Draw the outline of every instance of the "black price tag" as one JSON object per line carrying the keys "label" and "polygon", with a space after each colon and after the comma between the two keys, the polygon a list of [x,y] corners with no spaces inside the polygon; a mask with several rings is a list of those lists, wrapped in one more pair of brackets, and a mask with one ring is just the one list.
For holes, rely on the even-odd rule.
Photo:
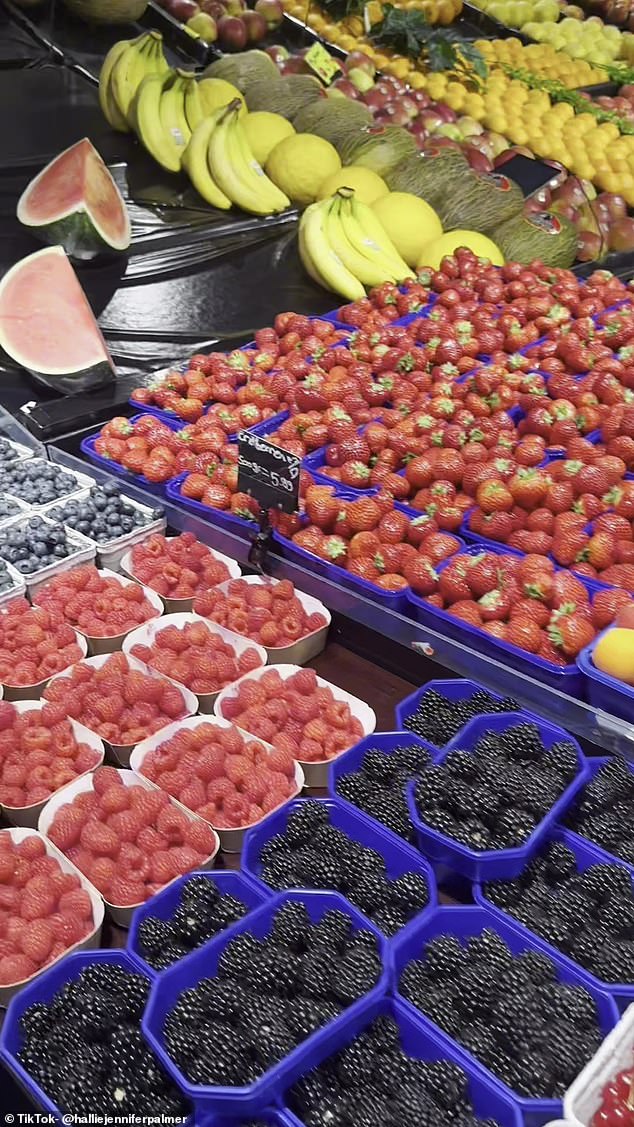
{"label": "black price tag", "polygon": [[299,491],[301,460],[296,456],[269,442],[250,431],[241,431],[238,436],[238,491],[247,493],[255,498],[264,512],[271,508],[277,508],[289,513],[297,511],[299,504]]}

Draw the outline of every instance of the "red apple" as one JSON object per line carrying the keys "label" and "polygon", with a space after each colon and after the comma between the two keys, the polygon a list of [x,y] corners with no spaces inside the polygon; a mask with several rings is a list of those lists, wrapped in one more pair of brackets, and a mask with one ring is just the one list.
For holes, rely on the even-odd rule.
{"label": "red apple", "polygon": [[247,31],[247,27],[242,18],[231,16],[224,16],[218,22],[218,31],[219,43],[224,50],[231,51],[240,51],[244,49],[247,43],[248,36]]}
{"label": "red apple", "polygon": [[430,108],[422,111],[417,120],[421,120],[424,124],[428,132],[432,133],[439,129],[444,123],[445,119],[437,112],[435,108],[430,107]]}
{"label": "red apple", "polygon": [[[383,110],[389,101],[389,94],[382,88],[382,84],[378,83],[371,89],[364,94],[362,99],[365,105],[372,111]],[[348,79],[337,79],[335,83],[339,89],[342,82],[348,82]]]}
{"label": "red apple", "polygon": [[361,92],[349,79],[341,77],[334,82],[332,86],[342,93],[346,97],[358,100],[361,96]]}
{"label": "red apple", "polygon": [[224,6],[219,0],[202,0],[201,7],[204,12],[212,17],[216,22],[223,17],[226,13]]}
{"label": "red apple", "polygon": [[602,210],[604,208],[611,220],[617,220],[626,217],[627,213],[627,204],[623,197],[615,193],[603,192],[597,196],[595,203]]}
{"label": "red apple", "polygon": [[185,23],[191,18],[199,13],[200,9],[198,4],[193,0],[171,0],[167,9],[172,16],[180,22]]}
{"label": "red apple", "polygon": [[589,262],[598,259],[602,253],[603,241],[600,235],[590,231],[584,230],[578,233],[577,250],[577,259],[582,262]]}
{"label": "red apple", "polygon": [[493,168],[493,163],[485,153],[470,143],[462,146],[462,150],[470,165],[476,172],[490,172]]}
{"label": "red apple", "polygon": [[619,251],[630,251],[634,249],[634,218],[629,217],[625,217],[617,220],[611,225],[609,239],[609,246],[610,250]]}
{"label": "red apple", "polygon": [[[358,68],[366,71],[372,77],[376,74],[376,69],[372,59],[362,51],[354,50],[347,57],[344,64],[344,69],[347,71]],[[258,0],[258,2],[264,2],[264,0]]]}
{"label": "red apple", "polygon": [[276,45],[268,46],[264,50],[278,66],[283,61],[289,58],[289,52],[287,48],[280,44],[274,44]]}

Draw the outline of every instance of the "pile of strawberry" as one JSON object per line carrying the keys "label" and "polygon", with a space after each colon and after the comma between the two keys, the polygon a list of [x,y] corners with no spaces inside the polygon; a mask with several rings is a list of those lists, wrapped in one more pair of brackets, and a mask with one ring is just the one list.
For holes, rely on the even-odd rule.
{"label": "pile of strawberry", "polygon": [[[634,537],[631,517],[627,518],[616,511],[603,512],[590,526],[582,525],[578,517],[574,523],[570,514],[565,514],[569,519],[565,534],[553,542],[552,554],[557,563],[569,567],[576,572],[608,584],[625,588],[634,592]],[[623,483],[628,488],[626,509],[634,508],[634,490],[629,490],[630,483]],[[623,505],[619,502],[617,509]]]}
{"label": "pile of strawberry", "polygon": [[536,655],[557,666],[570,665],[582,649],[591,643],[599,631],[612,624],[620,608],[633,600],[627,591],[617,589],[602,591],[591,596],[583,582],[567,570],[556,570],[551,560],[540,555],[515,556],[483,551],[457,555],[434,576],[430,574],[427,583],[419,585],[418,592],[428,603],[504,642]]}
{"label": "pile of strawberry", "polygon": [[57,608],[31,607],[25,598],[17,598],[8,603],[0,614],[0,682],[15,688],[37,684],[66,669],[82,658],[83,654],[74,631]]}
{"label": "pile of strawberry", "polygon": [[360,721],[352,715],[348,703],[337,699],[329,687],[319,687],[314,669],[298,668],[296,672],[284,678],[273,668],[256,680],[247,678],[238,686],[236,692],[222,700],[222,715],[245,731],[289,755],[306,762],[323,762],[331,759],[358,741],[364,734]]}
{"label": "pile of strawberry", "polygon": [[432,295],[428,287],[417,280],[407,280],[400,286],[386,282],[370,290],[366,298],[340,307],[336,312],[337,320],[353,328],[369,330],[378,329],[382,326],[410,314],[418,312],[428,304]]}
{"label": "pile of strawberry", "polygon": [[53,578],[37,590],[35,598],[38,605],[61,618],[87,636],[97,638],[115,637],[126,633],[155,617],[160,613],[147,598],[141,586],[133,581],[120,581],[112,576],[103,575],[93,564],[85,564],[61,573]]}
{"label": "pile of strawberry", "polygon": [[269,751],[260,743],[242,735],[234,725],[223,727],[211,721],[192,727],[184,727],[179,733],[162,743],[144,758],[140,773],[217,828],[226,829],[243,827],[254,824],[296,794],[295,761],[291,752],[280,747]]}
{"label": "pile of strawberry", "polygon": [[326,626],[326,620],[321,613],[307,613],[290,580],[275,581],[264,578],[257,583],[250,583],[240,578],[229,582],[226,591],[212,590],[199,594],[194,601],[194,611],[224,627],[249,638],[268,648],[286,647]]}
{"label": "pile of strawberry", "polygon": [[197,694],[215,693],[245,674],[263,665],[260,655],[251,646],[240,654],[204,621],[200,619],[181,626],[170,624],[158,631],[150,645],[137,643],[131,647],[131,654],[157,672],[171,677]]}
{"label": "pile of strawberry", "polygon": [[[77,795],[58,809],[47,832],[50,839],[94,885],[109,903],[119,906],[131,906],[145,901],[171,880],[207,862],[218,846],[217,839],[208,825],[199,819],[193,820],[171,802],[167,792],[139,784],[124,785],[122,773],[111,767],[101,767],[92,776],[92,788]],[[134,778],[130,771],[125,775]]]}
{"label": "pile of strawberry", "polygon": [[10,830],[0,831],[0,986],[10,986],[29,978],[58,958],[93,931],[94,927],[92,904],[77,875],[64,872],[57,859],[47,854],[43,839],[37,834],[30,834],[20,842],[13,841]]}
{"label": "pile of strawberry", "polygon": [[202,543],[191,533],[186,532],[172,538],[156,533],[133,547],[131,554],[130,572],[138,580],[162,596],[171,599],[189,599],[230,578],[229,570],[223,560],[219,559],[210,548]]}
{"label": "pile of strawberry", "polygon": [[143,672],[132,665],[124,654],[119,652],[109,656],[100,668],[88,662],[78,662],[67,675],[56,678],[47,686],[44,695],[47,700],[63,705],[69,715],[112,744],[125,746],[136,744],[173,721],[184,717],[187,713],[184,697],[177,686],[160,676]]}
{"label": "pile of strawberry", "polygon": [[24,808],[44,801],[53,793],[77,777],[94,768],[101,758],[97,750],[77,740],[72,725],[66,717],[65,707],[50,702],[20,714],[15,705],[3,700],[0,704],[0,805],[13,808]]}
{"label": "pile of strawberry", "polygon": [[618,405],[610,410],[609,417],[602,422],[600,438],[601,443],[605,444],[606,454],[623,459],[629,472],[634,471],[634,405]]}
{"label": "pile of strawberry", "polygon": [[305,499],[305,512],[309,522],[292,535],[292,542],[320,558],[344,568],[353,575],[368,581],[385,591],[398,592],[414,585],[418,575],[459,550],[463,543],[451,534],[439,531],[431,518],[426,515],[413,519],[395,508],[391,494],[384,492],[350,501],[338,498],[330,486],[314,486],[307,488]]}

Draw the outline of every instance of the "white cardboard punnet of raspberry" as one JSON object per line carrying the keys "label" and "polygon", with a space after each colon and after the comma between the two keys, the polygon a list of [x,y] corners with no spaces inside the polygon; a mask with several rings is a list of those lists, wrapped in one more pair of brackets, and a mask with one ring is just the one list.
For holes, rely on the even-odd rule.
{"label": "white cardboard punnet of raspberry", "polygon": [[[51,828],[57,814],[64,806],[72,802],[78,795],[94,790],[94,771],[69,784],[53,796],[44,806],[38,822],[38,831],[46,836]],[[107,899],[103,898],[107,910],[113,921],[122,927],[128,927],[136,908],[147,901],[147,897],[132,905],[119,905],[110,903]],[[130,770],[115,768],[111,769],[117,771],[125,787],[138,787],[154,792],[160,789],[144,777]],[[214,841],[214,851],[202,862],[197,863],[196,869],[211,869],[220,846],[218,835],[212,830]],[[169,796],[169,804],[180,811],[191,822],[206,825],[209,831],[209,825]],[[165,886],[183,874],[178,874],[170,880],[165,882]]]}
{"label": "white cardboard punnet of raspberry", "polygon": [[[295,588],[294,595],[302,605],[306,615],[321,614],[325,620],[325,625],[287,646],[277,647],[265,647],[268,657],[268,663],[272,665],[286,664],[303,665],[318,656],[325,647],[331,622],[331,614],[325,605],[314,597]],[[279,580],[266,576],[250,575],[241,577],[241,582],[250,586],[277,585]],[[227,595],[230,581],[225,581],[213,589]]]}
{"label": "white cardboard punnet of raspberry", "polygon": [[[127,653],[126,659],[130,668],[142,673],[168,682],[178,690],[183,700],[183,717],[194,715],[197,711],[197,697],[183,686],[170,679],[161,676],[148,670],[145,665]],[[128,766],[131,753],[135,744],[124,745],[113,743],[101,737],[107,750],[111,752],[118,762],[124,767]],[[101,654],[93,657],[85,658],[77,665],[87,665],[97,670],[102,668],[113,655],[109,654]],[[71,671],[67,670],[51,678],[51,683],[69,675]],[[97,730],[95,735],[100,735]]]}
{"label": "white cardboard punnet of raspberry", "polygon": [[[183,730],[195,730],[204,724],[211,724],[215,727],[223,729],[235,729],[246,741],[258,743],[270,755],[273,749],[270,745],[242,731],[230,722],[220,717],[193,716],[182,721],[178,721],[138,744],[132,753],[130,760],[130,768],[145,778],[143,764],[149,755]],[[240,853],[246,832],[260,822],[252,822],[236,828],[222,827],[209,822],[219,837],[222,851],[232,853]],[[304,770],[296,760],[294,767],[294,788],[285,801],[289,802],[300,795],[305,784]],[[174,796],[175,801],[187,811],[191,809]],[[266,811],[261,820],[268,816],[273,811]]]}
{"label": "white cardboard punnet of raspberry", "polygon": [[[170,598],[166,596],[161,596],[165,606],[166,613],[188,612],[192,610],[194,598]],[[213,558],[226,566],[231,579],[238,578],[242,575],[240,566],[232,559],[206,545],[205,546]],[[123,574],[137,582],[143,582],[134,574],[133,551],[132,549],[125,552],[120,561],[119,568]],[[168,544],[178,537],[168,537],[164,537]]]}
{"label": "white cardboard punnet of raspberry", "polygon": [[[52,791],[48,798],[28,806],[20,807],[9,806],[4,803],[0,803],[0,808],[7,821],[14,826],[29,827],[36,830],[40,813],[46,803],[57,791]],[[95,761],[89,769],[76,776],[77,779],[89,774],[103,763],[105,752],[104,743],[97,735],[80,723],[68,717],[68,721],[78,744],[85,744],[95,752]],[[44,700],[34,701],[28,701],[14,702],[13,706],[18,714],[22,715],[28,712],[39,711],[47,704]]]}
{"label": "white cardboard punnet of raspberry", "polygon": [[[132,653],[134,646],[141,645],[151,648],[155,646],[157,636],[170,626],[174,627],[181,632],[188,624],[203,623],[210,632],[223,642],[231,647],[238,659],[248,650],[253,650],[257,654],[261,666],[265,666],[267,661],[267,652],[263,647],[239,634],[224,628],[192,612],[170,614],[143,624],[126,636],[122,646],[123,652],[143,662],[143,659]],[[204,693],[197,692],[198,711],[202,713],[212,713],[216,698],[221,689],[212,692]],[[184,684],[171,675],[160,673],[164,676],[169,676],[180,688]],[[155,672],[149,662],[146,668]]]}
{"label": "white cardboard punnet of raspberry", "polygon": [[[109,654],[121,649],[124,640],[131,631],[109,636],[95,636],[87,634],[71,623],[76,632],[86,639],[87,651],[90,656],[96,656],[102,654]],[[140,585],[118,573],[106,568],[97,569],[99,576],[105,580],[111,580],[125,588],[141,586],[145,598],[152,606],[155,616],[159,618],[163,613],[163,603],[159,596],[149,588]],[[34,602],[40,605],[46,605],[45,595],[46,585],[39,589],[34,598]]]}
{"label": "white cardboard punnet of raspberry", "polygon": [[[372,708],[363,701],[321,677],[316,676],[317,687],[330,690],[336,702],[347,704],[351,717],[358,721],[362,729],[362,737],[370,734],[376,729],[376,716]],[[226,718],[224,710],[227,701],[238,696],[241,686],[248,681],[258,681],[268,672],[277,672],[283,681],[300,672],[302,667],[289,664],[281,664],[253,671],[246,675],[219,694],[213,710],[217,716]],[[329,765],[337,755],[328,759],[313,761],[298,759],[304,773],[307,788],[325,787],[327,783]],[[349,749],[345,747],[337,754],[342,754]],[[352,739],[349,746],[353,746],[357,739]]]}
{"label": "white cardboard punnet of raspberry", "polygon": [[87,878],[42,833],[27,827],[16,827],[10,829],[0,830],[0,834],[8,834],[13,843],[18,844],[31,837],[42,840],[46,854],[56,860],[61,870],[78,878],[82,889],[86,892],[90,900],[92,911],[92,928],[86,936],[69,947],[54,960],[30,977],[10,985],[0,986],[0,1008],[6,1008],[12,996],[24,986],[71,952],[99,948],[104,917],[104,903],[102,898]]}
{"label": "white cardboard punnet of raspberry", "polygon": [[566,1092],[564,1099],[564,1113],[566,1117],[562,1127],[589,1127],[595,1113],[601,1108],[601,1099],[604,1088],[624,1069],[631,1069],[634,1040],[634,1004],[631,1004],[625,1011],[616,1025],[604,1040],[595,1054],[586,1065]]}
{"label": "white cardboard punnet of raspberry", "polygon": [[[49,683],[54,678],[46,678],[31,685],[13,686],[3,684],[3,691],[4,699],[11,701],[36,700],[41,697]],[[76,643],[80,650],[83,659],[87,654],[87,644],[86,640],[78,631],[74,630],[75,639]],[[65,676],[72,667],[73,663],[53,676]]]}

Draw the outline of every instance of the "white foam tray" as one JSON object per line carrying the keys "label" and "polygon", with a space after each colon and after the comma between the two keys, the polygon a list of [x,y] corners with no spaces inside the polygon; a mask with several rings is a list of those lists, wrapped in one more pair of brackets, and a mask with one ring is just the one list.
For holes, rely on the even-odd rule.
{"label": "white foam tray", "polygon": [[[307,614],[320,613],[326,618],[326,624],[321,628],[285,647],[265,647],[270,665],[289,664],[304,665],[322,652],[325,647],[331,622],[331,614],[324,604],[312,596],[295,589],[295,594]],[[242,581],[250,585],[275,585],[280,581],[271,577],[263,577],[255,575],[241,576]],[[225,581],[213,589],[227,595],[230,581]]]}
{"label": "white foam tray", "polygon": [[[269,755],[273,750],[271,745],[243,731],[229,721],[220,717],[194,716],[180,722],[176,722],[155,735],[148,738],[138,745],[133,752],[130,761],[130,768],[143,776],[143,764],[148,754],[184,729],[192,730],[203,724],[209,724],[226,729],[233,728],[249,741],[259,744]],[[218,827],[212,823],[209,823],[219,837],[223,852],[237,853],[241,851],[244,837],[248,830],[261,822],[253,822],[234,829]],[[295,780],[296,788],[286,801],[290,802],[299,796],[305,784],[304,773],[300,764],[295,762]],[[176,803],[189,811],[179,800],[174,798]],[[273,811],[269,811],[260,821],[264,820]]]}
{"label": "white foam tray", "polygon": [[85,876],[40,831],[26,827],[15,827],[8,829],[0,830],[0,833],[9,834],[14,842],[19,843],[29,837],[34,836],[42,838],[47,854],[57,860],[62,870],[77,876],[83,889],[87,892],[92,905],[93,929],[85,938],[72,945],[56,959],[28,978],[8,986],[0,986],[0,1008],[5,1008],[13,996],[23,987],[38,977],[72,952],[99,948],[104,917],[104,902],[98,892]]}
{"label": "white foam tray", "polygon": [[[124,768],[129,764],[130,755],[135,745],[117,745],[103,739],[104,746]],[[177,687],[183,698],[186,716],[194,715],[197,710],[197,697],[183,686],[173,680],[165,678]],[[102,654],[91,657],[84,658],[81,664],[87,664],[97,669],[101,668],[111,655],[107,654]],[[130,667],[151,675],[157,677],[161,675],[152,672],[142,663],[130,655],[126,654]],[[67,676],[69,671],[67,670],[55,675],[51,681]],[[100,739],[99,732],[94,732]]]}
{"label": "white foam tray", "polygon": [[[136,544],[142,541],[154,533],[162,531],[166,526],[166,520],[165,515],[138,527],[121,537],[108,541],[99,541],[82,533],[83,537],[95,546],[97,561],[100,567],[118,570],[123,556]],[[83,501],[90,497],[90,489],[86,488],[72,495],[50,503],[39,511],[44,515],[50,514],[54,508],[64,507],[69,500],[78,501]],[[149,506],[144,505],[122,492],[122,499],[131,507],[149,516],[152,511]],[[63,524],[63,516],[56,518]]]}
{"label": "white foam tray", "polygon": [[[130,631],[118,635],[104,637],[87,635],[77,627],[73,627],[86,641],[89,655],[94,656],[102,654],[110,654],[121,649],[124,641]],[[155,610],[157,618],[163,614],[163,603],[159,596],[149,588],[142,585],[135,584],[143,587],[144,594]],[[101,568],[97,571],[104,578],[113,579],[124,588],[132,585],[133,581],[116,572],[106,568]],[[34,602],[38,603],[37,594],[34,598]]]}
{"label": "white foam tray", "polygon": [[[4,804],[0,805],[0,809],[8,822],[15,826],[23,826],[36,829],[40,813],[46,804],[57,792],[53,792],[45,799],[28,807],[11,807]],[[85,743],[99,753],[100,759],[93,768],[75,777],[78,779],[90,774],[103,763],[105,755],[105,747],[103,742],[98,736],[83,725],[69,717],[68,719],[78,743]],[[14,701],[14,706],[19,715],[32,711],[41,711],[46,702],[42,700]]]}
{"label": "white foam tray", "polygon": [[[246,649],[253,648],[258,654],[263,667],[267,663],[267,652],[263,647],[194,613],[182,612],[165,615],[161,618],[149,621],[128,634],[123,643],[123,653],[130,654],[133,647],[138,644],[152,646],[158,634],[171,625],[181,630],[189,623],[203,622],[212,633],[218,635],[222,640],[231,646],[239,657]],[[197,694],[198,710],[202,713],[212,713],[215,702],[220,690],[205,694]],[[175,678],[171,678],[180,687],[184,686]],[[147,667],[152,671],[152,665]]]}
{"label": "white foam tray", "polygon": [[[91,773],[69,783],[59,791],[45,804],[38,821],[38,832],[46,836],[58,811],[65,805],[72,801],[78,794],[93,790],[93,774]],[[125,906],[111,904],[97,892],[114,922],[123,927],[128,928],[135,910],[146,900],[135,905]],[[148,790],[160,789],[144,777],[130,770],[117,769],[125,786],[140,785]],[[216,833],[216,846],[209,858],[197,867],[201,869],[211,869],[220,846],[220,842]],[[170,803],[182,810],[191,821],[203,821],[191,812],[170,797]]]}
{"label": "white foam tray", "polygon": [[634,1065],[634,1003],[626,1009],[617,1024],[606,1037],[600,1047],[567,1091],[564,1100],[565,1127],[590,1127],[593,1116],[600,1106],[602,1092],[605,1085],[623,1069]]}
{"label": "white foam tray", "polygon": [[[52,504],[62,504],[67,500],[78,495],[81,491],[86,490],[95,484],[95,479],[90,475],[59,464],[58,469],[62,472],[70,474],[76,479],[77,485],[69,492],[64,494],[54,502],[48,502],[44,505],[32,505],[16,495],[12,494],[10,489],[4,491],[6,496],[22,502],[30,513],[40,515]],[[32,459],[32,464],[44,464],[48,465],[57,464],[51,462],[46,457]],[[26,459],[15,459],[21,461]],[[0,474],[2,467],[0,463]]]}
{"label": "white foam tray", "polygon": [[[373,710],[363,701],[321,677],[317,676],[317,683],[319,687],[331,689],[336,700],[345,702],[349,705],[351,714],[359,720],[363,729],[363,736],[370,735],[376,729],[376,716]],[[304,773],[307,788],[320,788],[327,785],[328,771],[330,764],[348,749],[347,747],[331,759],[319,762],[309,762],[298,760]],[[248,680],[258,680],[268,671],[266,667],[245,675],[218,695],[214,709],[216,715],[223,718],[223,704],[228,698],[236,696],[242,683]],[[283,680],[300,670],[300,666],[289,664],[280,664],[275,667]]]}
{"label": "white foam tray", "polygon": [[[35,572],[27,574],[18,573],[26,586],[28,593],[32,597],[39,587],[53,577],[82,563],[94,560],[95,556],[95,550],[94,543],[70,529],[66,529],[67,543],[75,548],[68,556]],[[20,527],[29,516],[26,514],[6,522],[3,527],[3,532],[14,527]],[[49,525],[57,525],[60,523],[52,521],[42,512],[31,514],[39,516]]]}
{"label": "white foam tray", "polygon": [[[163,600],[167,613],[187,612],[192,610],[194,598],[180,599],[172,599],[164,596]],[[242,573],[240,567],[235,561],[221,553],[205,545],[212,556],[226,565],[229,571],[231,579],[240,577]],[[132,572],[132,549],[126,551],[120,562],[120,569],[124,574],[138,582],[142,582]],[[177,538],[167,536],[166,540],[172,540]]]}

